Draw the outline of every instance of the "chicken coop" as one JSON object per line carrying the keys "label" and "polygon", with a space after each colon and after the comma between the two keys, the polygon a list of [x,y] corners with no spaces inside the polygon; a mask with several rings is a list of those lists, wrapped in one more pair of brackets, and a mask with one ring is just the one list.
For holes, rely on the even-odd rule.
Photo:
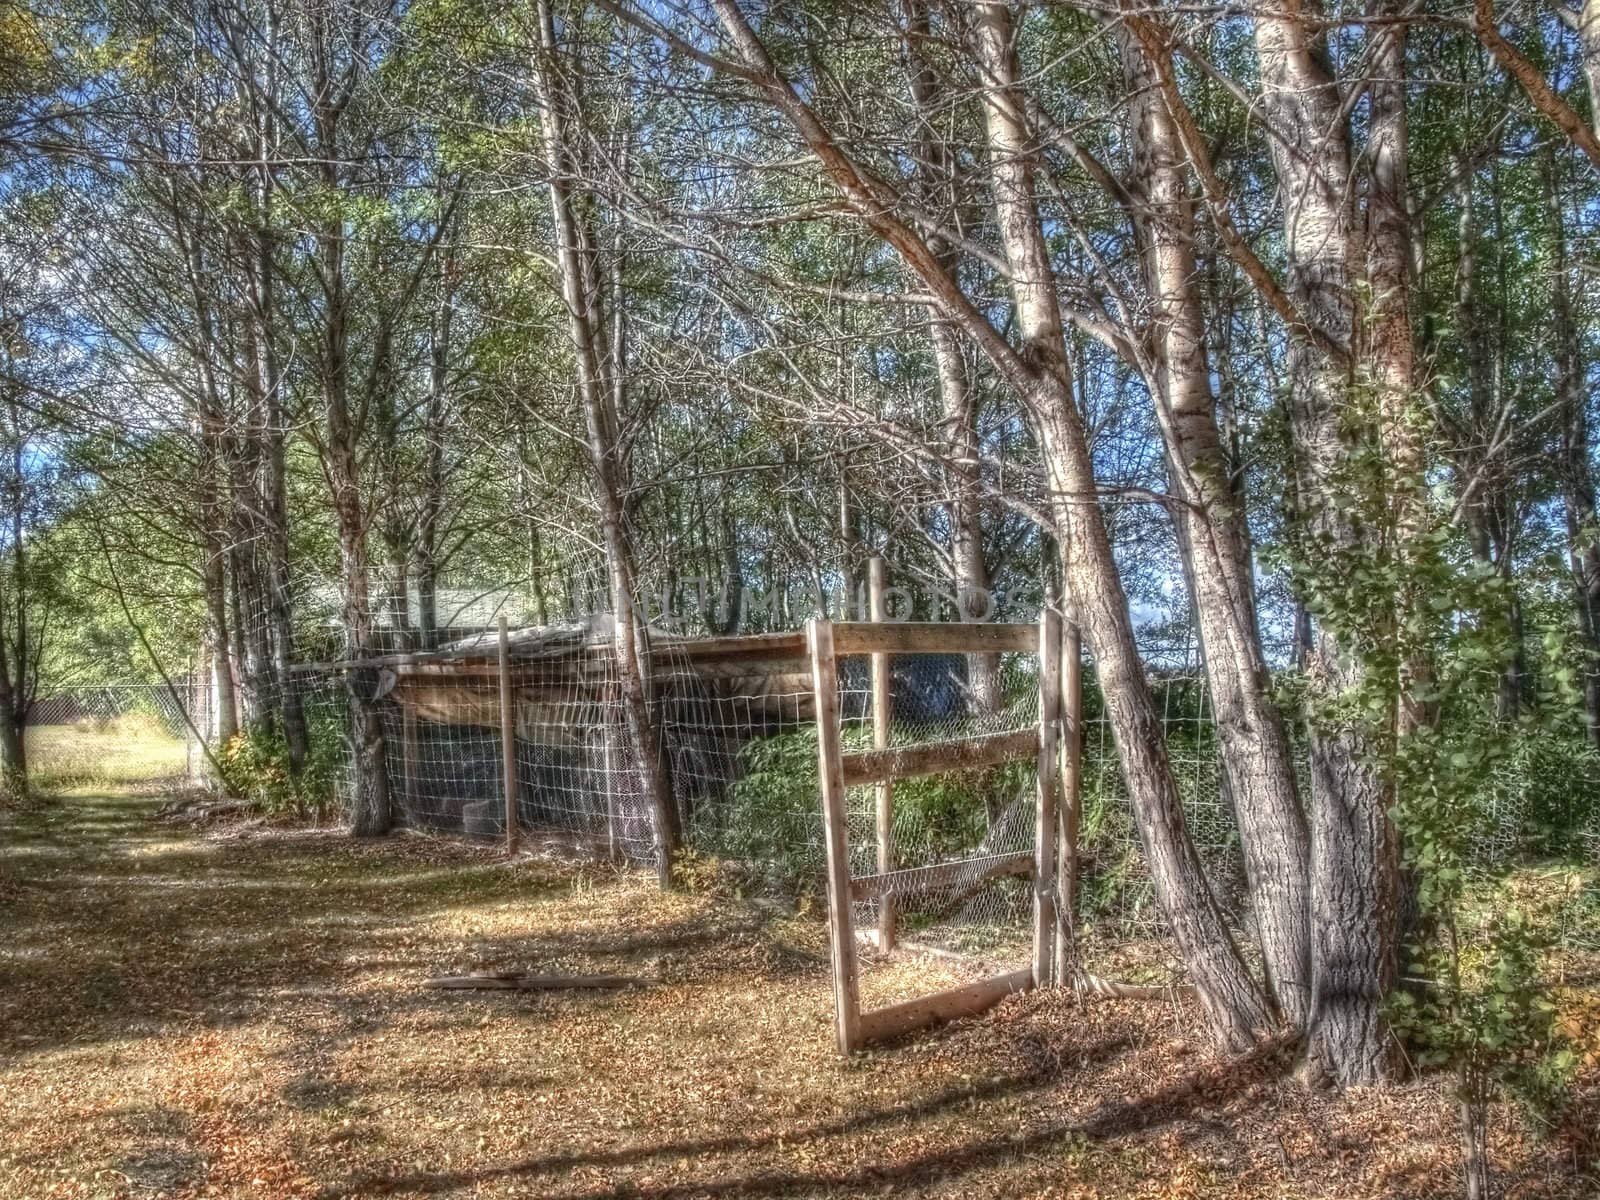
{"label": "chicken coop", "polygon": [[[1060,620],[1051,612],[1038,625],[813,620],[803,630],[710,638],[653,637],[643,647],[648,707],[671,797],[688,844],[759,875],[826,898],[830,921],[840,1048],[847,1050],[986,1004],[1055,975],[1059,849],[1057,741],[1062,692]],[[645,865],[658,855],[652,801],[630,732],[610,623],[597,622],[484,632],[426,653],[391,655],[362,664],[362,688],[379,700],[392,799],[402,822],[413,829],[551,843]],[[874,987],[874,965],[905,949],[965,957],[982,976],[949,994],[915,997]]]}

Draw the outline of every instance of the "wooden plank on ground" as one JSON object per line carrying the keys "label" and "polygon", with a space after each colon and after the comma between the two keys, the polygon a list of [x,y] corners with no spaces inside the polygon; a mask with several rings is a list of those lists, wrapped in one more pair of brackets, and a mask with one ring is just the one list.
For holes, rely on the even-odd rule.
{"label": "wooden plank on ground", "polygon": [[1033,986],[1033,970],[1029,967],[980,980],[969,984],[861,1014],[859,1036],[860,1044],[886,1040],[952,1020],[981,1013],[1010,995],[1028,990]]}
{"label": "wooden plank on ground", "polygon": [[1037,650],[1038,630],[1033,624],[938,622],[839,622],[834,625],[836,655],[841,656],[882,652],[896,654],[999,652],[1006,651],[1033,653]]}
{"label": "wooden plank on ground", "polygon": [[1035,727],[1026,730],[977,736],[969,738],[845,754],[842,758],[844,786],[852,786],[988,766],[1035,756],[1040,746],[1039,728]]}
{"label": "wooden plank on ground", "polygon": [[660,981],[648,978],[618,975],[541,975],[513,972],[482,972],[459,976],[442,976],[428,979],[423,986],[438,990],[514,990],[525,991],[577,989],[602,990],[652,986]]}

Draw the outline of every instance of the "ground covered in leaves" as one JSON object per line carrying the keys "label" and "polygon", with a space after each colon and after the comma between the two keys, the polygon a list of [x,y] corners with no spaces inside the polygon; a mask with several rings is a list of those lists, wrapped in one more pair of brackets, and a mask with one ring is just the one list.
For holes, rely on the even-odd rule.
{"label": "ground covered in leaves", "polygon": [[[1211,1060],[1181,1007],[1039,995],[1013,998],[991,1015],[844,1063],[830,1049],[830,997],[821,924],[710,894],[661,897],[642,876],[535,856],[507,865],[489,851],[409,836],[359,845],[327,831],[201,830],[155,819],[159,796],[72,796],[0,821],[0,1197],[254,1197],[463,1196],[640,1197],[913,1195],[940,1196],[1365,1197],[1458,1195],[1455,1120],[1442,1082],[1426,1080],[1343,1098],[1305,1092],[1270,1054],[1240,1065]],[[1509,1112],[1497,1111],[1492,1153],[1507,1196],[1572,1197],[1599,1195],[1594,1071],[1565,1125],[1538,1140]],[[644,974],[660,985],[626,992],[474,993],[424,990],[427,976],[481,969]],[[890,992],[949,982],[950,968],[895,967],[874,986]]]}

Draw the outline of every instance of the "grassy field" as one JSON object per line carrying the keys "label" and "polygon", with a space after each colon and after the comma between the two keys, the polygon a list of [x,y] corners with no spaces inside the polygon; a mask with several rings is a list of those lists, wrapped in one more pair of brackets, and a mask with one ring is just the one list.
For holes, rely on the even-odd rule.
{"label": "grassy field", "polygon": [[[1434,1079],[1344,1098],[1304,1091],[1272,1054],[1242,1064],[1212,1061],[1182,1006],[1075,1001],[1058,993],[1013,998],[991,1015],[846,1062],[834,1056],[823,926],[815,917],[778,917],[716,894],[661,896],[639,875],[533,858],[505,865],[489,851],[409,836],[359,844],[333,833],[240,828],[204,833],[153,819],[158,797],[74,795],[6,818],[0,849],[0,1195],[8,1200],[93,1197],[602,1197],[805,1196],[1424,1197],[1456,1195],[1456,1124],[1446,1088]],[[1600,1070],[1592,1070],[1569,1123],[1538,1142],[1506,1110],[1496,1111],[1493,1157],[1506,1196],[1592,1198],[1600,1189],[1595,1160]],[[427,976],[487,967],[544,971],[616,971],[658,978],[659,986],[617,993],[451,993],[423,989]],[[873,981],[881,996],[949,981],[949,972],[912,966]]]}
{"label": "grassy field", "polygon": [[71,724],[30,727],[25,736],[33,787],[46,792],[87,783],[111,785],[176,776],[188,769],[188,744],[153,718],[131,715],[108,721],[88,720]]}

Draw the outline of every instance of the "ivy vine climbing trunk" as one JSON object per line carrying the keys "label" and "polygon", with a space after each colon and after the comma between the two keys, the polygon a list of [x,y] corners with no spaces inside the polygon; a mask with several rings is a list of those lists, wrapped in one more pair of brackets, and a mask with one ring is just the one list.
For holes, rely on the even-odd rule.
{"label": "ivy vine climbing trunk", "polygon": [[1393,798],[1381,761],[1384,738],[1393,734],[1393,713],[1383,705],[1391,682],[1372,677],[1357,638],[1392,647],[1394,610],[1377,596],[1341,597],[1339,579],[1379,576],[1386,567],[1371,514],[1356,511],[1362,496],[1383,495],[1371,472],[1383,448],[1350,351],[1357,333],[1357,290],[1364,284],[1360,233],[1350,184],[1355,166],[1345,101],[1329,64],[1321,4],[1254,4],[1255,40],[1283,216],[1288,292],[1302,323],[1292,328],[1288,354],[1291,434],[1302,523],[1299,537],[1303,585],[1316,590],[1319,613],[1308,667],[1313,686],[1311,730],[1311,1012],[1308,1031],[1308,1062],[1344,1085],[1383,1079],[1392,1070],[1394,1047],[1382,1012],[1397,966],[1398,846],[1389,812]]}

